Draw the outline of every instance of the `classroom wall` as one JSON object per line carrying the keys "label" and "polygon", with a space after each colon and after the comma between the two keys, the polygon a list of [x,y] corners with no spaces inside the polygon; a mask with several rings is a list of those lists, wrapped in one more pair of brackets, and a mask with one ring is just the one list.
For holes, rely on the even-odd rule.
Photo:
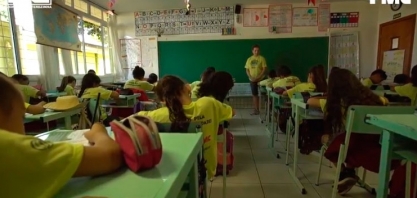
{"label": "classroom wall", "polygon": [[[413,4],[407,5],[403,5],[400,10],[395,12],[391,10],[389,5],[384,5],[380,4],[379,6],[378,21],[378,30],[377,35],[379,35],[379,25],[393,20],[393,15],[399,13],[401,13],[402,18],[403,17],[408,16],[417,13],[417,6],[416,2],[411,3]],[[416,27],[414,37],[413,52],[412,56],[411,67],[415,65],[417,65],[417,25]],[[376,49],[377,51],[377,47],[376,45]],[[376,61],[376,56],[375,59]]]}
{"label": "classroom wall", "polygon": [[[337,2],[331,3],[331,12],[360,12],[359,27],[357,28],[350,28],[345,31],[360,31],[360,52],[361,76],[368,76],[368,74],[376,68],[377,39],[376,35],[378,30],[378,10],[379,6],[369,5],[368,1],[354,1],[350,2]],[[316,37],[329,35],[327,32],[318,32],[317,27],[297,27],[293,28],[292,33],[286,34],[273,34],[268,32],[267,27],[243,27],[242,24],[237,24],[235,20],[235,27],[238,35],[228,36],[224,36],[213,34],[183,35],[171,35],[158,38],[159,41],[171,41],[194,40],[216,40],[229,39],[279,38],[310,37]],[[134,18],[133,13],[118,14],[118,32],[119,38],[123,38],[126,36],[135,37],[134,22]],[[252,6],[243,5],[243,8],[267,8],[269,5],[250,5]],[[293,4],[293,7],[307,7],[307,3],[301,4]],[[344,31],[342,28],[334,28],[330,31],[335,32]],[[248,55],[250,55],[250,49],[248,49]]]}

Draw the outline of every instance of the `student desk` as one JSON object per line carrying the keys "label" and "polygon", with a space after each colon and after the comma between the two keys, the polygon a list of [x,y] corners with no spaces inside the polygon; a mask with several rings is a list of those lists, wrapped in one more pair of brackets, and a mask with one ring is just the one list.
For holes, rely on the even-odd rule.
{"label": "student desk", "polygon": [[268,116],[272,117],[272,119],[269,119],[269,122],[267,127],[267,131],[271,138],[271,140],[270,144],[271,148],[274,148],[275,134],[275,132],[278,132],[274,129],[276,128],[275,123],[278,119],[279,118],[275,119],[275,109],[277,112],[277,117],[279,112],[279,108],[291,108],[289,107],[284,106],[285,101],[289,100],[288,99],[288,97],[280,95],[270,90],[268,98],[272,99],[272,112],[269,113],[272,114]]}
{"label": "student desk", "polygon": [[54,98],[62,96],[66,96],[68,94],[65,92],[49,92],[51,93],[46,93],[46,97],[49,98]]}
{"label": "student desk", "polygon": [[[303,99],[302,99],[295,98],[291,99],[291,104],[293,112],[295,122],[294,131],[295,129],[294,140],[294,146],[293,167],[289,167],[289,172],[295,182],[297,186],[301,191],[302,194],[306,194],[306,191],[304,187],[299,180],[297,176],[298,162],[298,149],[299,129],[300,121],[304,119],[323,119],[323,114],[319,111],[314,111],[309,110],[309,106],[303,101]],[[289,152],[289,148],[290,144],[289,143],[290,139],[289,139],[291,135],[287,133],[286,156],[286,163],[288,166]]]}
{"label": "student desk", "polygon": [[[56,111],[49,112],[47,111],[41,114],[34,115],[30,114],[26,114],[25,116],[25,120],[28,122],[34,121],[35,120],[39,120],[45,123],[63,118],[64,118],[65,122],[65,129],[69,129],[68,130],[72,129],[71,124],[71,116],[75,115],[80,113],[81,109],[80,108],[76,108],[71,110],[58,112]],[[49,125],[47,124],[47,129],[49,132]]]}
{"label": "student desk", "polygon": [[119,95],[119,97],[123,103],[124,104],[118,105],[113,105],[109,103],[115,102],[113,100],[105,101],[103,101],[102,107],[117,108],[131,108],[135,106],[138,101],[137,102],[137,98],[141,96],[141,94],[140,93],[136,93],[132,95]]}
{"label": "student desk", "polygon": [[372,92],[380,96],[384,96],[385,94],[390,95],[398,95],[398,93],[388,90],[372,90]]}
{"label": "student desk", "polygon": [[[259,103],[259,108],[261,108],[261,101],[262,103],[265,99],[265,97],[268,97],[268,91],[266,86],[261,86],[259,85],[260,98]],[[266,120],[267,115],[267,111],[268,105],[265,105],[265,114],[263,118],[260,112],[259,116],[261,123],[264,123]]]}
{"label": "student desk", "polygon": [[[394,154],[402,157],[400,158],[406,159],[415,163],[417,162],[417,149],[415,145],[417,142],[417,115],[413,114],[393,115],[387,114],[382,115],[370,115],[366,122],[370,124],[374,125],[383,129],[382,136],[382,144],[380,165],[379,172],[379,184],[377,190],[377,198],[384,198],[388,196],[388,189],[390,173],[391,160],[394,156]],[[411,144],[407,144],[406,141],[410,141]]]}
{"label": "student desk", "polygon": [[[84,197],[122,197],[155,198],[170,198],[183,197],[194,198],[198,197],[198,181],[197,162],[198,156],[201,151],[203,142],[202,137],[202,133],[189,133],[185,134],[173,133],[160,133],[163,147],[163,154],[161,162],[153,169],[137,173],[135,173],[126,168],[112,174],[98,177],[92,177],[74,178],[67,183],[56,196],[57,198]],[[189,191],[180,190],[189,180]]]}

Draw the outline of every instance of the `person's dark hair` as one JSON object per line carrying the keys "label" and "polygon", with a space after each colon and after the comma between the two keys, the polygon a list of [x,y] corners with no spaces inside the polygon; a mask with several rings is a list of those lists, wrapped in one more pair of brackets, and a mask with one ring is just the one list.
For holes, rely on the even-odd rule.
{"label": "person's dark hair", "polygon": [[[19,92],[11,81],[7,76],[0,75],[0,88],[1,86],[0,99],[1,97],[2,101],[0,104],[0,110],[3,115],[7,115],[11,113],[13,110],[13,105],[16,100],[16,97],[22,97],[20,92]],[[23,103],[23,98],[22,101]]]}
{"label": "person's dark hair", "polygon": [[256,44],[252,46],[252,50],[253,49],[257,48],[260,49],[260,46],[257,44]]}
{"label": "person's dark hair", "polygon": [[166,75],[160,80],[155,88],[155,92],[160,101],[164,101],[169,111],[169,119],[171,122],[171,132],[184,132],[188,131],[188,128],[191,121],[185,114],[184,109],[183,111],[183,106],[180,99],[186,86],[186,83],[178,77],[170,75]]}
{"label": "person's dark hair", "polygon": [[279,66],[277,70],[277,75],[280,77],[286,77],[291,75],[292,73],[289,67],[288,67],[284,65],[285,66]]}
{"label": "person's dark hair", "polygon": [[28,81],[28,77],[24,75],[20,74],[16,74],[11,77],[12,78],[20,83],[20,82],[24,81]]}
{"label": "person's dark hair", "polygon": [[83,78],[81,84],[81,88],[78,97],[80,98],[83,94],[86,89],[91,88],[95,86],[100,84],[101,83],[101,79],[96,75],[92,73],[87,73]]}
{"label": "person's dark hair", "polygon": [[150,73],[152,74],[149,74],[147,81],[148,82],[151,84],[153,84],[157,82],[158,80],[158,76],[154,73]]}
{"label": "person's dark hair", "polygon": [[207,79],[200,84],[199,87],[197,95],[198,98],[206,96],[210,96],[214,97],[217,101],[223,102],[231,89],[234,85],[233,78],[230,74],[226,72],[220,71],[221,72],[216,72]]}
{"label": "person's dark hair", "polygon": [[387,79],[387,75],[385,71],[381,69],[378,69],[374,71],[371,73],[371,77],[373,75],[381,75],[379,76],[383,79],[381,80],[386,80]]}
{"label": "person's dark hair", "polygon": [[62,77],[64,78],[62,79],[60,87],[59,87],[56,89],[60,92],[63,92],[68,84],[75,82],[77,80],[72,76],[64,76],[66,77]]}
{"label": "person's dark hair", "polygon": [[207,70],[205,71],[210,71],[215,72],[216,71],[214,67],[209,67],[205,69]]}
{"label": "person's dark hair", "polygon": [[9,77],[7,75],[2,72],[0,72],[0,75],[5,77]]}
{"label": "person's dark hair", "polygon": [[276,78],[277,76],[277,72],[276,71],[272,69],[272,70],[269,71],[268,76],[270,78]]}
{"label": "person's dark hair", "polygon": [[215,73],[214,71],[210,70],[206,70],[206,72],[205,70],[201,76],[201,81],[203,82],[208,79],[209,79],[210,76]]}
{"label": "person's dark hair", "polygon": [[96,74],[95,70],[89,69],[91,70],[88,70],[87,74]]}
{"label": "person's dark hair", "polygon": [[417,87],[417,65],[413,66],[413,67],[411,71],[411,78],[410,80],[414,87]]}
{"label": "person's dark hair", "polygon": [[136,79],[140,80],[144,78],[145,74],[145,73],[144,69],[138,66],[136,66],[132,72],[132,75],[134,79]]}
{"label": "person's dark hair", "polygon": [[410,77],[408,75],[404,74],[399,74],[395,76],[393,82],[397,84],[406,84],[410,82]]}
{"label": "person's dark hair", "polygon": [[336,133],[343,131],[345,128],[344,121],[346,118],[349,106],[354,105],[361,105],[380,106],[384,105],[379,96],[375,94],[368,88],[362,85],[358,78],[350,71],[345,69],[336,69],[331,71],[329,78],[327,100],[325,108],[326,109],[325,116],[325,124],[326,128],[329,132]]}
{"label": "person's dark hair", "polygon": [[313,83],[316,87],[315,91],[317,92],[321,92],[326,93],[327,91],[327,84],[326,79],[325,70],[323,65],[318,65],[313,67],[312,67],[309,72],[309,74],[312,74],[313,78]]}

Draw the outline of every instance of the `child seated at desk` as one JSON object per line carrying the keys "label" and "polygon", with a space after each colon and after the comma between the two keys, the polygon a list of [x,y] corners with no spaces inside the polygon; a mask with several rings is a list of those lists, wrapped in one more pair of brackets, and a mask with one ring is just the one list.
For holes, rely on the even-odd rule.
{"label": "child seated at desk", "polygon": [[405,74],[397,74],[394,78],[393,83],[395,83],[397,85],[404,85],[410,83],[410,81],[411,81],[409,76]]}
{"label": "child seated at desk", "polygon": [[387,79],[387,75],[385,71],[381,69],[376,69],[378,70],[373,71],[370,76],[369,78],[366,78],[362,80],[362,84],[366,87],[370,88],[371,86],[375,84],[379,84],[383,81]]}
{"label": "child seated at desk", "polygon": [[221,102],[225,102],[224,101],[229,92],[233,87],[234,85],[233,78],[230,74],[226,72],[220,71],[221,72],[216,72],[212,75],[206,80],[202,82],[199,86],[200,87],[197,94],[196,94],[198,98],[207,97],[212,97]]}
{"label": "child seated at desk", "polygon": [[66,76],[62,79],[60,87],[57,88],[57,91],[61,92],[65,92],[68,96],[71,95],[76,95],[74,88],[76,84],[76,79],[72,76]]}
{"label": "child seated at desk", "polygon": [[283,92],[283,95],[287,95],[291,98],[294,94],[294,93],[301,92],[312,92],[312,91],[324,93],[327,91],[327,83],[325,77],[324,67],[322,65],[318,65],[311,68],[308,74],[308,78],[307,83],[303,83],[299,84],[294,87]]}
{"label": "child seated at desk", "polygon": [[132,72],[132,75],[134,79],[130,80],[127,81],[124,86],[124,89],[138,89],[146,91],[153,91],[154,89],[154,85],[153,85],[148,82],[144,80],[145,73],[144,69],[138,66],[136,66]]}
{"label": "child seated at desk", "polygon": [[20,93],[8,78],[0,76],[0,85],[2,88],[0,95],[2,102],[0,105],[0,139],[0,158],[3,161],[0,164],[0,174],[4,182],[0,186],[0,197],[53,197],[72,177],[91,176],[97,176],[110,173],[117,170],[122,164],[123,160],[121,150],[116,142],[109,137],[105,128],[99,124],[95,124],[89,132],[85,133],[85,137],[93,144],[90,146],[83,146],[82,144],[54,143],[48,141],[44,141],[32,136],[26,136],[23,125],[25,112],[23,99]]}
{"label": "child seated at desk", "polygon": [[416,106],[417,101],[417,65],[413,67],[411,71],[411,77],[410,81],[412,82],[403,85],[397,86],[395,86],[393,90],[401,96],[403,96],[407,97],[411,100],[411,104],[412,106]]}
{"label": "child seated at desk", "polygon": [[47,103],[43,101],[35,105],[31,105],[28,103],[24,103],[25,105],[26,113],[32,114],[34,115],[41,114],[45,112],[45,108],[43,106]]}
{"label": "child seated at desk", "polygon": [[158,80],[158,76],[154,73],[150,73],[152,74],[149,74],[148,78],[146,80],[147,82],[153,85],[155,85],[156,84]]}
{"label": "child seated at desk", "polygon": [[22,85],[29,85],[29,80],[27,76],[20,74],[16,74],[11,77],[11,78],[15,80],[18,83]]}
{"label": "child seated at desk", "polygon": [[274,89],[280,87],[284,88],[287,87],[293,87],[301,83],[298,77],[291,75],[292,73],[289,67],[285,66],[280,66],[277,71],[277,74],[279,78],[280,79],[275,82],[274,82],[272,86]]}
{"label": "child seated at desk", "polygon": [[201,76],[201,81],[196,81],[191,84],[190,85],[192,91],[191,92],[191,97],[193,98],[197,98],[197,94],[200,87],[200,84],[204,82],[212,76],[215,72],[214,72],[211,70],[206,70]]}
{"label": "child seated at desk", "polygon": [[[381,106],[389,104],[386,98],[378,96],[372,92],[369,88],[365,87],[353,73],[345,69],[331,70],[329,78],[328,91],[327,99],[311,98],[306,103],[313,107],[321,107],[325,115],[324,119],[325,123],[325,128],[332,134],[323,136],[322,141],[326,142],[330,139],[329,145],[324,155],[328,159],[335,164],[337,164],[340,146],[345,142],[345,128],[346,116],[345,111],[352,105],[364,105]],[[350,138],[349,149],[340,175],[338,189],[339,194],[343,195],[350,191],[359,179],[355,172],[355,168],[363,167],[367,170],[378,173],[379,167],[381,150],[380,139],[380,135],[370,134],[364,134],[352,133]],[[392,166],[393,169],[399,165],[399,161],[393,161]]]}
{"label": "child seated at desk", "polygon": [[[78,97],[84,99],[97,99],[99,93],[100,93],[100,97],[98,103],[99,107],[99,111],[98,121],[104,123],[107,127],[111,121],[119,118],[111,117],[113,116],[108,116],[106,111],[102,106],[102,100],[108,100],[113,99],[116,103],[120,103],[119,99],[119,95],[118,93],[114,91],[108,90],[102,87],[100,87],[100,82],[101,82],[100,78],[96,75],[92,73],[88,73],[83,77],[81,85],[81,89],[79,93]],[[89,104],[88,106],[87,104],[87,109],[88,109],[91,104]],[[95,122],[98,120],[94,120],[91,122]]]}
{"label": "child seated at desk", "polygon": [[206,162],[205,166],[207,170],[208,176],[210,178],[214,177],[216,173],[217,161],[217,131],[219,124],[223,121],[231,119],[234,113],[230,106],[222,103],[211,97],[203,97],[193,102],[190,96],[191,90],[189,85],[179,78],[175,76],[169,75],[162,78],[156,87],[155,92],[159,99],[165,103],[166,106],[153,111],[142,111],[137,114],[147,116],[156,122],[163,123],[172,123],[171,128],[171,132],[182,131],[188,131],[189,122],[194,122],[201,123],[201,128],[203,133],[204,145],[204,155]]}
{"label": "child seated at desk", "polygon": [[191,89],[192,90],[202,82],[204,78],[208,78],[208,76],[209,76],[216,71],[215,70],[213,67],[209,67],[201,74],[200,79],[200,80],[192,82],[190,85]]}
{"label": "child seated at desk", "polygon": [[278,78],[276,71],[272,69],[273,70],[270,70],[268,74],[268,78],[259,82],[260,87],[261,86],[272,87],[272,84],[278,80],[279,80],[279,76]]}

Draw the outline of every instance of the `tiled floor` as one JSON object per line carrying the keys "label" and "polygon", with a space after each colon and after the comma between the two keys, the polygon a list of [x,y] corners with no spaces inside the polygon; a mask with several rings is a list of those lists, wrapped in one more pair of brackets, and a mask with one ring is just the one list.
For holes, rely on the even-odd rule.
{"label": "tiled floor", "polygon": [[[227,179],[227,198],[309,198],[330,198],[331,193],[332,179],[334,175],[335,168],[329,168],[329,163],[327,160],[323,164],[320,187],[315,185],[315,181],[317,176],[319,154],[299,155],[298,175],[308,194],[302,195],[300,190],[296,186],[291,177],[285,164],[284,144],[285,136],[280,134],[274,150],[268,148],[268,144],[269,140],[266,134],[264,125],[260,123],[259,117],[255,116],[250,116],[250,110],[239,109],[235,118],[231,121],[231,125],[229,129],[234,135],[234,167]],[[220,176],[208,186],[209,190],[210,198],[222,198],[222,180]],[[370,198],[375,197],[359,187],[354,187],[345,197],[366,198]],[[376,174],[368,172],[366,181],[373,186],[377,186],[377,179]],[[281,153],[281,159],[276,159],[276,152]]]}

